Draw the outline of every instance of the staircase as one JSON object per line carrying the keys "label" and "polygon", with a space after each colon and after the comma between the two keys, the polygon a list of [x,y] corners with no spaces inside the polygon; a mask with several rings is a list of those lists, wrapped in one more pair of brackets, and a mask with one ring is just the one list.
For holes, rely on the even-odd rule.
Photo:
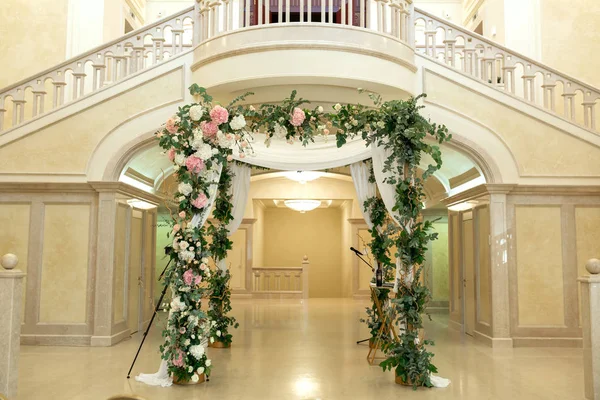
{"label": "staircase", "polygon": [[375,0],[341,0],[339,6],[328,0],[259,0],[259,7],[252,7],[249,0],[219,2],[200,1],[196,5],[87,52],[32,77],[0,90],[0,134],[13,130],[31,121],[131,77],[147,69],[192,50],[195,45],[223,33],[259,25],[270,24],[272,20],[289,21],[291,14],[299,14],[300,21],[289,24],[327,24],[334,23],[378,31],[410,45],[420,55],[488,86],[593,132],[597,132],[595,106],[600,94],[600,90],[466,30],[413,7],[411,0],[398,0],[390,2]]}

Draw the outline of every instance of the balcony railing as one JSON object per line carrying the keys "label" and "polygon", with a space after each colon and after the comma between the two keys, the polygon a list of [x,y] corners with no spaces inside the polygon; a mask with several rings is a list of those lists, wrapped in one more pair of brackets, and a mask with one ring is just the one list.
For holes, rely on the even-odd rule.
{"label": "balcony railing", "polygon": [[[449,67],[552,113],[596,132],[595,104],[600,97],[600,90],[566,75],[527,57],[512,51],[479,35],[427,13],[417,9],[415,13],[415,47],[416,51]],[[562,99],[563,107],[558,106]]]}
{"label": "balcony railing", "polygon": [[296,296],[302,298],[308,298],[308,272],[309,261],[305,255],[301,267],[256,267],[252,268],[253,278],[253,293],[258,295],[277,296],[287,295]]}

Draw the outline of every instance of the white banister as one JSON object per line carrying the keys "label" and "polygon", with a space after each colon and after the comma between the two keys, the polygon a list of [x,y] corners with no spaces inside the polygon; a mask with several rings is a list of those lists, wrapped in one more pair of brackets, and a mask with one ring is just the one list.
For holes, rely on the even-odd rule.
{"label": "white banister", "polygon": [[[479,35],[421,10],[417,9],[410,13],[411,26],[410,33],[409,43],[414,43],[417,52],[447,66],[511,95],[592,131],[597,131],[595,107],[600,96],[600,90],[518,53],[512,51]],[[556,107],[556,97],[563,97],[564,107]]]}
{"label": "white banister", "polygon": [[303,257],[302,266],[302,278],[303,282],[302,287],[303,298],[308,300],[309,294],[309,271],[308,269],[309,265],[309,261],[307,256],[306,255]]}
{"label": "white banister", "polygon": [[4,269],[0,269],[0,313],[2,316],[2,323],[0,323],[0,366],[0,395],[4,395],[10,398],[16,398],[17,394],[18,366],[22,317],[21,313],[22,307],[23,280],[25,273],[15,268],[18,263],[18,258],[13,254],[6,254],[1,258],[0,263]]}
{"label": "white banister", "polygon": [[580,304],[583,338],[584,383],[585,385],[585,395],[587,399],[600,400],[600,274],[600,260],[596,259],[590,259],[586,264],[586,270],[591,274],[577,278],[581,286],[581,306]]}
{"label": "white banister", "polygon": [[309,284],[309,278],[308,271],[309,263],[308,258],[304,256],[300,267],[252,267],[253,285],[253,293],[259,295],[291,295],[297,298],[308,298]]}
{"label": "white banister", "polygon": [[[29,119],[36,118],[71,101],[77,100],[102,88],[125,78],[129,75],[140,71],[164,60],[167,51],[171,51],[169,58],[192,49],[192,41],[198,34],[198,27],[193,31],[196,20],[195,7],[190,7],[178,13],[141,28],[106,44],[102,45],[24,80],[0,90],[0,133],[16,127]],[[165,29],[170,29],[172,33],[167,39],[164,34]],[[12,113],[7,112],[12,107]]]}

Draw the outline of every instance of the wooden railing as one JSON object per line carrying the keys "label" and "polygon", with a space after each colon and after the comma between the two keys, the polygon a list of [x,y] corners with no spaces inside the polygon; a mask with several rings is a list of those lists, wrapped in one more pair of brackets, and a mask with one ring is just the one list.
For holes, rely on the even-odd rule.
{"label": "wooden railing", "polygon": [[[600,90],[531,59],[510,50],[479,35],[416,8],[414,17],[415,23],[415,48],[417,52],[446,65],[495,88],[517,97],[552,113],[596,132],[596,102],[600,97]],[[563,108],[556,106],[562,97]]]}
{"label": "wooden railing", "polygon": [[253,275],[253,293],[263,295],[296,295],[302,298],[308,298],[308,266],[309,264],[308,259],[305,255],[301,267],[255,267],[252,269]]}
{"label": "wooden railing", "polygon": [[192,49],[194,8],[190,7],[180,12],[123,36],[118,39],[77,56],[56,66],[8,87],[0,90],[0,133],[91,93],[179,54]]}

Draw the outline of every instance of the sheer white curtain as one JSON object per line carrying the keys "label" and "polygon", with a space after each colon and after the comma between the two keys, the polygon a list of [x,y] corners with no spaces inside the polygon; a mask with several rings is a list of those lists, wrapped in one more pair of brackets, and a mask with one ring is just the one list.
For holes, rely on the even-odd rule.
{"label": "sheer white curtain", "polygon": [[370,214],[364,208],[364,202],[368,199],[376,196],[376,183],[369,183],[370,169],[368,164],[364,162],[357,162],[350,165],[351,174],[355,188],[359,205],[366,223],[371,230],[373,228],[373,224],[370,218]]}
{"label": "sheer white curtain", "polygon": [[[251,173],[251,167],[245,164],[232,163],[228,167],[233,175],[231,189],[233,209],[233,218],[227,226],[229,236],[233,235],[238,229],[242,222],[244,215],[249,192]],[[218,261],[217,266],[221,271],[224,276],[228,267],[225,259]]]}

